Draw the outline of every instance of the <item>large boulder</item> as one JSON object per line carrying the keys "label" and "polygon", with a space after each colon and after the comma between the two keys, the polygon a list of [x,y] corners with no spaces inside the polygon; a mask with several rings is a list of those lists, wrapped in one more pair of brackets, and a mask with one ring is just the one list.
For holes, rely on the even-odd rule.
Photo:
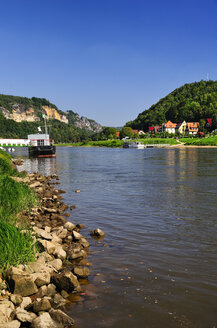
{"label": "large boulder", "polygon": [[51,309],[51,305],[49,300],[44,298],[38,301],[37,300],[33,302],[33,311],[36,313],[43,311],[49,311]]}
{"label": "large boulder", "polygon": [[51,309],[49,312],[49,313],[51,317],[55,322],[58,326],[60,328],[70,328],[74,327],[74,320],[71,318],[66,314],[62,311],[61,310],[57,310]]}
{"label": "large boulder", "polygon": [[90,271],[87,267],[77,266],[73,268],[73,273],[79,278],[84,279],[88,278],[89,274],[90,276]]}
{"label": "large boulder", "polygon": [[71,272],[69,271],[64,271],[64,272],[53,274],[51,281],[52,279],[52,281],[56,286],[59,291],[64,290],[70,293],[71,292],[75,291],[77,292],[81,291],[81,288],[76,276]]}
{"label": "large boulder", "polygon": [[40,316],[33,320],[32,324],[32,328],[59,328],[51,317],[49,313],[47,312],[45,312],[40,315]]}
{"label": "large boulder", "polygon": [[21,324],[18,320],[11,320],[13,321],[6,322],[2,324],[0,324],[0,328],[18,328],[22,325]]}
{"label": "large boulder", "polygon": [[94,237],[98,237],[98,238],[106,236],[105,235],[105,233],[100,229],[94,229],[96,230],[92,230],[90,233],[91,236]]}
{"label": "large boulder", "polygon": [[30,323],[38,316],[35,313],[31,312],[29,312],[25,310],[20,307],[19,306],[16,310],[16,318],[20,321],[24,323],[24,322],[28,322]]}
{"label": "large boulder", "polygon": [[18,294],[22,296],[29,296],[35,294],[38,290],[38,289],[34,281],[34,277],[31,275],[13,275],[9,277],[7,277],[7,279],[10,289],[10,291],[15,294]]}

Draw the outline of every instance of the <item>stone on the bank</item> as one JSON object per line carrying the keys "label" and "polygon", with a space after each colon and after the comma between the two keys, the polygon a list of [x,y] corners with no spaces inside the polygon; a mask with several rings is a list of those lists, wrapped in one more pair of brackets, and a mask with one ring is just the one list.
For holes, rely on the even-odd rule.
{"label": "stone on the bank", "polygon": [[47,295],[51,297],[55,295],[56,293],[56,286],[53,284],[49,284],[47,287]]}
{"label": "stone on the bank", "polygon": [[21,304],[23,300],[23,297],[21,295],[15,294],[11,294],[10,297],[11,302],[13,302],[13,304],[17,306]]}
{"label": "stone on the bank", "polygon": [[59,271],[62,267],[62,260],[60,259],[55,259],[53,260],[48,262],[48,265],[52,267],[57,271]]}
{"label": "stone on the bank", "polygon": [[56,246],[55,244],[49,241],[43,240],[38,241],[40,242],[40,243],[44,248],[47,252],[48,254],[52,255],[54,253]]}
{"label": "stone on the bank", "polygon": [[57,246],[55,249],[54,253],[53,254],[58,258],[62,260],[66,259],[66,253],[61,246]]}
{"label": "stone on the bank", "polygon": [[75,231],[73,231],[72,234],[73,240],[78,241],[82,239],[83,237],[81,234]]}
{"label": "stone on the bank", "polygon": [[1,324],[0,322],[0,328],[19,328],[21,324],[18,320],[11,320],[13,321],[6,322]]}
{"label": "stone on the bank", "polygon": [[43,261],[41,262],[46,262],[54,260],[53,259],[53,257],[49,254],[47,252],[44,252],[40,253],[38,260],[39,262]]}
{"label": "stone on the bank", "polygon": [[11,314],[14,309],[15,308],[13,303],[6,299],[1,301],[0,302],[0,324],[5,323],[7,321]]}
{"label": "stone on the bank", "polygon": [[94,229],[96,230],[92,230],[90,233],[91,236],[98,237],[102,237],[106,234],[100,229]]}
{"label": "stone on the bank", "polygon": [[63,229],[65,228],[62,229],[57,231],[56,234],[59,238],[63,239],[66,238],[68,232],[67,229]]}
{"label": "stone on the bank", "polygon": [[38,287],[42,287],[40,286],[46,285],[50,283],[50,274],[47,272],[43,272],[45,273],[40,273],[36,280],[35,281],[35,282],[37,286]]}
{"label": "stone on the bank", "polygon": [[75,225],[74,224],[70,222],[66,222],[64,225],[64,226],[67,230],[71,232],[71,230],[72,232],[75,227]]}
{"label": "stone on the bank", "polygon": [[61,328],[57,326],[51,317],[49,313],[45,312],[46,313],[42,313],[40,316],[33,320],[32,324],[32,328]]}
{"label": "stone on the bank", "polygon": [[39,298],[43,298],[42,297],[48,294],[48,286],[44,285],[40,287],[38,292],[37,295]]}
{"label": "stone on the bank", "polygon": [[70,260],[74,260],[80,258],[86,258],[87,256],[86,252],[83,249],[82,251],[79,247],[77,248],[71,248],[67,250],[67,255],[69,259]]}
{"label": "stone on the bank", "polygon": [[29,312],[25,310],[20,307],[16,309],[16,317],[19,321],[24,322],[30,322],[30,323],[38,316],[35,313],[31,312]]}
{"label": "stone on the bank", "polygon": [[52,238],[51,234],[42,229],[37,229],[36,232],[38,235],[40,237],[47,240],[52,240]]}
{"label": "stone on the bank", "polygon": [[69,271],[65,271],[58,274],[54,274],[52,277],[52,281],[56,286],[59,291],[64,290],[70,293],[70,292],[75,291],[81,291],[81,288],[77,278],[73,273]]}
{"label": "stone on the bank", "polygon": [[52,307],[54,308],[58,308],[64,306],[66,304],[66,300],[58,293],[54,295],[52,302]]}
{"label": "stone on the bank", "polygon": [[43,311],[49,311],[51,309],[51,305],[49,300],[48,299],[44,299],[44,298],[38,301],[37,300],[33,302],[33,311],[36,313]]}
{"label": "stone on the bank", "polygon": [[83,267],[77,266],[73,268],[73,273],[79,278],[84,278],[82,279],[88,278],[89,274],[90,276],[90,271],[87,267]]}
{"label": "stone on the bank", "polygon": [[30,297],[23,297],[23,300],[21,304],[20,303],[20,307],[24,309],[28,307],[29,307],[32,302]]}
{"label": "stone on the bank", "polygon": [[14,294],[19,294],[22,296],[29,296],[34,294],[39,290],[34,282],[34,277],[30,275],[24,275],[26,276],[20,275],[12,275],[8,280],[9,285],[11,292],[16,293]]}
{"label": "stone on the bank", "polygon": [[51,227],[47,226],[45,226],[44,230],[48,233],[52,232],[51,231]]}
{"label": "stone on the bank", "polygon": [[52,243],[57,244],[62,244],[62,239],[54,233],[52,235]]}
{"label": "stone on the bank", "polygon": [[80,243],[84,248],[88,248],[90,245],[88,241],[84,238],[81,238]]}
{"label": "stone on the bank", "polygon": [[74,320],[71,318],[66,314],[62,311],[61,310],[57,310],[51,309],[49,312],[49,313],[51,317],[57,324],[59,328],[62,327],[67,328],[74,327]]}

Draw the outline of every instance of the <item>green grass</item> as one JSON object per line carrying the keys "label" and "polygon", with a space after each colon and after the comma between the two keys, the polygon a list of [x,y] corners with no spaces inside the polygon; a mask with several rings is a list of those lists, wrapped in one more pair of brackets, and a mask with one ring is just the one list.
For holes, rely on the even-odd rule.
{"label": "green grass", "polygon": [[6,269],[10,266],[14,266],[25,263],[29,262],[34,261],[35,257],[35,246],[30,233],[28,230],[25,234],[21,232],[20,228],[14,226],[0,220],[0,273]]}
{"label": "green grass", "polygon": [[[31,235],[25,222],[21,219],[20,213],[24,210],[31,208],[37,204],[37,199],[35,193],[26,185],[15,181],[12,176],[21,175],[13,168],[10,155],[5,152],[0,150],[0,273],[9,266],[33,261],[35,257],[35,247],[31,237]],[[23,227],[25,227],[27,232],[24,234],[20,232]]]}
{"label": "green grass", "polygon": [[145,144],[165,144],[174,145],[179,143],[175,140],[177,139],[171,138],[149,138],[145,139],[142,139],[139,141]]}
{"label": "green grass", "polygon": [[198,138],[184,138],[180,139],[180,141],[185,143],[185,145],[200,146],[217,146],[217,136],[210,136],[212,137]]}
{"label": "green grass", "polygon": [[[67,144],[57,144],[57,146],[65,146],[82,147],[80,146],[87,147],[113,147],[111,148],[118,147],[122,147],[125,141],[121,140],[103,140],[99,141],[85,141],[77,143]],[[141,143],[148,144],[168,144],[172,145],[177,144],[177,143],[176,139],[170,138],[146,138],[148,139],[129,140],[127,141],[140,141]]]}
{"label": "green grass", "polygon": [[33,207],[37,203],[36,197],[34,193],[27,185],[19,183],[14,180],[9,176],[5,175],[0,176],[0,219],[9,223],[15,224],[17,218],[17,214],[23,210]]}

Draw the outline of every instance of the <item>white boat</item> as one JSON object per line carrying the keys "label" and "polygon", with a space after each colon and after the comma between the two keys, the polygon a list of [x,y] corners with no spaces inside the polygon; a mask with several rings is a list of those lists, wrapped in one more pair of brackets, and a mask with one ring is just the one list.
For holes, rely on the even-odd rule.
{"label": "white boat", "polygon": [[131,148],[144,149],[145,147],[145,145],[140,142],[136,141],[135,142],[131,142],[125,143],[123,144],[123,148]]}

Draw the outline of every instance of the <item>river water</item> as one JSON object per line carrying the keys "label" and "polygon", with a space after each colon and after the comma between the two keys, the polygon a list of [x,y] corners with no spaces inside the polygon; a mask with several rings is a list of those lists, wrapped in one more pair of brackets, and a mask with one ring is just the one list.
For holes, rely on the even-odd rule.
{"label": "river water", "polygon": [[[16,156],[26,158],[22,168],[31,172],[38,171],[44,174],[58,173],[60,180],[60,188],[65,190],[64,201],[70,205],[76,205],[69,220],[74,223],[82,223],[86,226],[82,231],[82,235],[89,236],[89,230],[100,227],[106,234],[104,240],[98,241],[88,238],[91,242],[89,257],[91,275],[88,284],[83,284],[83,293],[66,309],[75,319],[77,328],[109,327],[114,328],[156,328],[165,327],[169,328],[184,327],[205,328],[217,326],[217,164],[217,149],[146,149],[142,150],[130,149],[84,148],[58,147],[56,159],[28,159],[23,149],[16,150]],[[81,193],[75,193],[75,189],[80,189]]]}

